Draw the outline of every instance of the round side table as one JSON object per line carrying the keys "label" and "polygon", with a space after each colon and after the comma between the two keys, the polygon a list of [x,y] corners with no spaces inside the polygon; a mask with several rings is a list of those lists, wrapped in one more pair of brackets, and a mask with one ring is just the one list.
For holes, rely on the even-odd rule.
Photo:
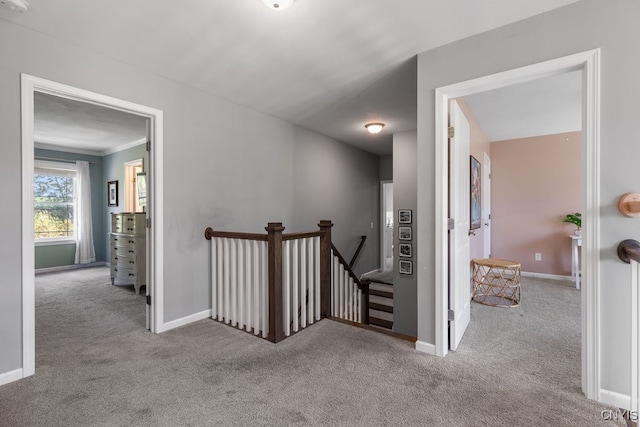
{"label": "round side table", "polygon": [[472,260],[473,274],[472,280],[473,288],[473,300],[486,305],[500,307],[519,307],[520,299],[521,264],[515,261],[499,259],[487,258],[485,259],[476,259]]}

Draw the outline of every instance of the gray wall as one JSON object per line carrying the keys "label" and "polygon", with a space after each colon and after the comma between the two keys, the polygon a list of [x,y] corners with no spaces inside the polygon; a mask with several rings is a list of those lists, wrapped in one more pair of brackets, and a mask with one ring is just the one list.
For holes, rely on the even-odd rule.
{"label": "gray wall", "polygon": [[[0,190],[8,202],[0,212],[0,229],[7,243],[0,248],[0,269],[4,273],[0,282],[0,374],[21,367],[21,216],[20,73],[25,73],[163,110],[164,114],[164,249],[165,321],[170,321],[209,309],[209,274],[208,243],[203,237],[204,227],[211,226],[218,230],[263,231],[268,221],[282,221],[289,230],[314,228],[319,219],[333,219],[336,223],[336,242],[348,252],[353,238],[366,233],[362,224],[377,220],[378,157],[331,141],[295,126],[113,60],[0,20],[0,56],[7,59],[0,62],[0,136],[2,150],[0,161]],[[322,152],[322,165],[339,165],[352,171],[339,175],[351,181],[337,185],[338,179],[327,177],[331,191],[314,192],[320,172],[303,171],[297,161],[312,167],[318,159],[308,157]],[[360,260],[360,268],[378,264],[378,245],[373,242]],[[302,205],[310,202],[327,210],[314,212]],[[305,174],[297,183],[297,173]],[[342,224],[348,221],[353,230]],[[326,153],[321,149],[326,142]]]}
{"label": "gray wall", "polygon": [[386,181],[393,180],[393,155],[387,155],[385,156],[380,156],[379,167],[380,181]]}
{"label": "gray wall", "polygon": [[[101,217],[104,231],[103,249],[107,257],[106,261],[110,261],[110,241],[106,235],[111,232],[111,212],[125,212],[124,178],[125,174],[124,163],[132,160],[143,159],[143,170],[147,171],[147,158],[146,145],[144,143],[134,147],[104,156],[104,172],[101,183],[101,187],[102,191],[101,196],[105,202]],[[109,207],[107,201],[107,182],[118,180],[118,207]]]}
{"label": "gray wall", "polygon": [[[417,309],[416,296],[417,292],[416,273],[416,262],[418,254],[417,247],[417,171],[417,131],[394,134],[393,139],[393,195],[394,219],[394,331],[412,336],[417,336]],[[412,209],[412,241],[398,241],[398,213],[399,209]],[[399,259],[410,260],[414,263],[412,275],[398,274]],[[413,255],[411,259],[398,257],[399,242],[412,244]]]}
{"label": "gray wall", "polygon": [[[102,157],[89,155],[42,149],[34,149],[35,155],[60,159],[77,160],[83,160],[93,162],[90,166],[91,192],[91,200],[93,236],[96,255],[96,261],[105,261],[105,232],[103,226],[103,215],[105,204],[104,202],[106,194],[102,184],[103,180],[103,161]],[[35,268],[46,268],[75,264],[75,244],[66,244],[64,245],[58,245],[36,246],[35,251]]]}
{"label": "gray wall", "polygon": [[[628,287],[629,267],[618,260],[615,249],[622,239],[640,237],[640,222],[620,215],[617,210],[617,199],[625,192],[638,190],[636,183],[640,183],[640,146],[637,142],[637,118],[640,114],[640,88],[637,71],[640,67],[640,57],[638,53],[640,2],[627,0],[600,1],[596,0],[584,0],[563,8],[420,54],[418,60],[418,143],[426,149],[429,157],[434,158],[434,89],[443,86],[600,47],[602,54],[601,105],[601,191],[600,198],[601,232],[600,265],[602,285],[600,322],[602,343],[601,385],[603,389],[628,395],[630,391],[629,369],[630,363],[629,333],[630,314],[627,308],[630,295]],[[433,297],[418,301],[421,322],[419,340],[434,344],[435,310]],[[432,243],[427,253],[420,254],[421,271],[433,272],[435,263],[434,250]],[[427,241],[434,242],[434,209],[420,213],[427,220],[420,227],[426,227]],[[434,174],[429,172],[426,190],[428,199],[434,199]],[[434,282],[428,279],[418,285],[430,295],[434,294]],[[418,167],[433,171],[436,164],[432,161]]]}

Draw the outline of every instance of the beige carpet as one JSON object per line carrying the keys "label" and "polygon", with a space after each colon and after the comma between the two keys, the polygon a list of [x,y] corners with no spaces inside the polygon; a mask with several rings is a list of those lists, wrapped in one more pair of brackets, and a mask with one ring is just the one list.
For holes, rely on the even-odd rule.
{"label": "beige carpet", "polygon": [[625,423],[602,420],[601,410],[611,409],[584,398],[580,390],[579,293],[570,287],[553,282],[525,279],[520,308],[504,309],[473,305],[472,322],[458,352],[441,358],[418,353],[405,341],[325,319],[277,345],[207,319],[157,336],[144,330],[144,297],[135,296],[132,288],[110,286],[106,268],[95,268],[88,271],[50,274],[37,277],[37,312],[36,376],[0,387],[0,426],[236,426],[305,425],[371,426],[611,426]]}

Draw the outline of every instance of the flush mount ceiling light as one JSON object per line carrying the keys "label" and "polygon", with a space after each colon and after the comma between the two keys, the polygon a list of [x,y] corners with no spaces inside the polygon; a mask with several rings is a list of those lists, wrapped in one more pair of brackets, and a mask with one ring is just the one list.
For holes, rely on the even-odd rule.
{"label": "flush mount ceiling light", "polygon": [[288,8],[293,4],[295,0],[261,0],[267,7],[273,10],[277,10],[280,11]]}
{"label": "flush mount ceiling light", "polygon": [[365,125],[365,127],[368,131],[368,132],[372,134],[379,134],[385,125],[384,123],[376,122],[373,123],[369,123]]}
{"label": "flush mount ceiling light", "polygon": [[15,12],[25,12],[29,10],[29,5],[26,0],[0,0],[0,5],[6,7]]}

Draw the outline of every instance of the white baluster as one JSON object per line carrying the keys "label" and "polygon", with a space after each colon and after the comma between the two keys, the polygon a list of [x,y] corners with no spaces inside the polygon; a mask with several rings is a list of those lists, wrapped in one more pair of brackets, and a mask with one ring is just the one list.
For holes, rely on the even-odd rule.
{"label": "white baluster", "polygon": [[213,236],[210,241],[210,246],[211,256],[210,260],[211,270],[211,278],[210,276],[211,284],[211,317],[216,320],[217,314],[217,287],[218,289],[217,280],[217,255],[216,240]]}
{"label": "white baluster", "polygon": [[230,273],[231,279],[231,311],[230,315],[231,319],[231,325],[235,327],[237,324],[237,295],[238,291],[237,270],[237,249],[236,251],[237,242],[235,239],[231,239],[230,246],[230,257],[231,269]]}
{"label": "white baluster", "polygon": [[252,241],[252,258],[253,262],[252,273],[253,290],[252,297],[252,317],[253,321],[252,325],[254,334],[259,334],[260,328],[260,309],[259,305],[261,288],[260,283],[260,260],[259,241]]}
{"label": "white baluster", "polygon": [[230,243],[229,239],[224,238],[224,284],[225,282],[224,291],[224,319],[225,323],[230,324],[230,298],[231,294],[230,275]]}
{"label": "white baluster", "polygon": [[345,319],[346,319],[346,287],[344,271],[344,267],[340,262],[339,269],[339,293],[340,297],[339,301],[340,313],[339,317]]}
{"label": "white baluster", "polygon": [[314,267],[315,281],[314,279],[315,287],[314,285],[315,293],[314,301],[315,303],[315,320],[321,320],[320,300],[320,296],[321,292],[320,287],[320,237],[314,237],[314,248],[315,260]]}
{"label": "white baluster", "polygon": [[314,238],[310,238],[308,241],[308,257],[309,261],[308,268],[308,301],[307,306],[308,316],[307,314],[308,323],[310,324],[314,323],[314,304],[315,288],[316,284],[315,279],[314,268],[316,264],[316,260],[314,250]]}
{"label": "white baluster", "polygon": [[300,287],[299,278],[299,240],[297,239],[291,243],[292,278],[291,291],[292,289],[291,297],[289,304],[291,308],[291,312],[293,327],[293,332],[298,332],[299,328],[298,308],[299,306],[299,285]]}
{"label": "white baluster", "polygon": [[237,318],[238,324],[238,328],[241,329],[245,326],[244,312],[245,296],[245,287],[244,274],[245,270],[244,259],[244,246],[245,240],[241,239],[237,239],[237,263],[238,277],[237,282],[238,296],[237,305],[238,309]]}
{"label": "white baluster", "polygon": [[283,269],[282,276],[283,274],[282,294],[283,302],[282,300],[284,335],[286,337],[290,336],[290,326],[291,318],[290,303],[291,271],[290,241],[285,241],[283,244]]}
{"label": "white baluster", "polygon": [[245,312],[245,329],[247,332],[251,332],[252,322],[252,290],[253,286],[252,279],[252,265],[253,267],[251,248],[253,241],[248,240],[244,242],[244,250],[245,254],[244,258],[245,274],[245,298],[244,302]]}
{"label": "white baluster", "polygon": [[300,310],[299,308],[300,316],[300,323],[302,328],[307,327],[307,312],[306,314],[307,308],[306,304],[308,283],[307,276],[307,241],[310,239],[302,239],[300,242]]}
{"label": "white baluster", "polygon": [[262,334],[263,338],[267,338],[269,331],[269,324],[268,320],[269,316],[268,293],[268,242],[261,242],[261,273],[262,277],[261,284],[262,293],[261,298],[261,307],[262,319],[261,323],[262,327]]}

